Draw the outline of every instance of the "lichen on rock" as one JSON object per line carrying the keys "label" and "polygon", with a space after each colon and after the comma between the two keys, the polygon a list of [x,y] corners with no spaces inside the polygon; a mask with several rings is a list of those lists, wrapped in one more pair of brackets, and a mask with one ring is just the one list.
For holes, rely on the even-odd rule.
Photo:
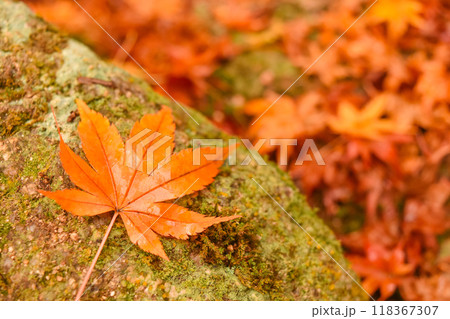
{"label": "lichen on rock", "polygon": [[[0,300],[71,300],[81,279],[94,255],[111,216],[75,217],[64,211],[52,201],[38,195],[37,189],[57,189],[74,187],[60,165],[58,153],[58,137],[48,106],[54,106],[65,140],[78,154],[82,155],[76,131],[78,120],[74,99],[80,98],[115,123],[124,137],[134,121],[144,114],[156,112],[163,103],[173,108],[177,126],[175,142],[177,150],[192,146],[192,138],[231,138],[215,127],[196,111],[186,108],[200,125],[196,124],[179,106],[154,93],[145,82],[101,60],[84,45],[62,35],[35,15],[22,3],[0,0],[0,153],[2,157],[0,165]],[[286,173],[271,163],[266,166],[247,165],[224,166],[212,185],[197,194],[183,198],[176,203],[209,216],[240,214],[243,218],[214,226],[186,241],[167,238],[161,239],[171,261],[166,262],[132,245],[122,224],[117,222],[100,257],[84,299],[107,300],[352,300],[365,299],[364,293],[321,249],[327,250],[341,265],[348,268],[339,243],[298,192]],[[274,202],[253,180],[257,181],[276,200],[321,244],[319,248]],[[100,79],[112,84],[107,86],[80,82],[79,77]],[[241,147],[238,151],[238,164],[248,153]]]}

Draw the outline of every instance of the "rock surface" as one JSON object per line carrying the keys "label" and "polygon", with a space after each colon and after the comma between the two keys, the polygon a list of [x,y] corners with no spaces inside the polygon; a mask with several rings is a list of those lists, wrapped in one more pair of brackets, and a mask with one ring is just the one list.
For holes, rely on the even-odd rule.
{"label": "rock surface", "polygon": [[[173,107],[177,125],[176,140],[177,150],[192,146],[192,138],[229,138],[194,110],[187,109],[198,125],[177,105],[154,93],[146,83],[101,60],[84,45],[63,35],[36,16],[22,3],[0,0],[0,196],[0,300],[68,300],[73,299],[80,281],[96,251],[111,216],[75,217],[64,211],[52,201],[39,195],[37,189],[59,189],[73,187],[59,162],[57,133],[50,111],[50,104],[55,107],[65,140],[77,153],[82,154],[75,128],[79,119],[74,102],[75,98],[82,98],[94,109],[107,116],[125,137],[134,121],[144,114],[156,112],[162,103]],[[163,245],[171,261],[166,262],[132,245],[121,222],[116,223],[99,260],[83,299],[105,300],[365,300],[364,292],[298,227],[256,183],[253,178],[300,223],[343,267],[348,268],[339,243],[298,192],[288,176],[273,164],[258,167],[253,163],[248,166],[224,166],[213,184],[196,195],[184,197],[176,203],[206,215],[222,216],[240,213],[243,217],[238,220],[217,225],[186,241],[164,238]],[[88,77],[108,81],[103,85],[79,81],[78,77]],[[245,150],[239,149],[237,158],[242,160],[247,154]]]}

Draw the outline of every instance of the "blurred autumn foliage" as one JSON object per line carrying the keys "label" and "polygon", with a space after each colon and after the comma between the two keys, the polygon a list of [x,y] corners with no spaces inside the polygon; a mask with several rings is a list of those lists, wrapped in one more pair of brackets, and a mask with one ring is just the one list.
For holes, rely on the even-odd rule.
{"label": "blurred autumn foliage", "polygon": [[[227,131],[251,138],[296,138],[300,147],[304,139],[314,139],[327,165],[321,167],[310,161],[301,166],[294,165],[298,149],[291,147],[292,164],[284,166],[341,240],[354,269],[362,277],[365,290],[381,299],[402,298],[407,300],[450,299],[450,2],[442,0],[379,0],[363,17],[359,16],[374,2],[359,0],[231,0],[225,1],[187,0],[146,1],[142,0],[79,0],[80,5],[88,12],[176,99],[202,110]],[[27,0],[28,4],[45,18],[88,43],[100,53],[133,72],[142,72],[74,1],[37,1]],[[261,151],[277,158],[276,149],[264,144]],[[274,104],[268,108],[304,71],[308,71]]]}

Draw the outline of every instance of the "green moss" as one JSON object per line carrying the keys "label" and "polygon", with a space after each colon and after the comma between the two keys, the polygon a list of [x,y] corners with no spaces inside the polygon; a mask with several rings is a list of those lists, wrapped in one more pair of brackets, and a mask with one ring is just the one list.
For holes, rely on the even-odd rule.
{"label": "green moss", "polygon": [[47,113],[49,99],[56,76],[56,72],[61,61],[61,56],[60,52],[66,45],[67,40],[52,28],[37,18],[30,18],[27,23],[33,30],[26,41],[13,43],[13,34],[9,33],[7,29],[3,27],[1,35],[4,40],[0,45],[0,63],[1,67],[0,84],[0,136],[9,135],[21,128],[25,128],[39,120],[43,114]]}
{"label": "green moss", "polygon": [[28,23],[33,30],[33,31],[29,36],[29,46],[34,48],[36,50],[41,51],[48,54],[51,54],[55,52],[59,52],[66,47],[67,43],[67,39],[54,27],[50,25],[45,23],[41,19],[37,18],[35,19],[31,19]]}
{"label": "green moss", "polygon": [[0,249],[3,249],[4,246],[7,240],[6,241],[6,236],[7,236],[12,227],[12,224],[8,222],[6,218],[2,216],[1,218],[0,216]]}
{"label": "green moss", "polygon": [[[14,118],[1,117],[2,133],[1,147],[3,159],[0,163],[0,189],[2,197],[0,212],[0,237],[3,245],[0,260],[0,291],[2,299],[51,300],[67,300],[73,298],[82,276],[92,259],[110,220],[110,215],[85,218],[73,216],[62,210],[52,201],[39,195],[37,189],[61,189],[74,187],[63,170],[58,155],[58,140],[54,120],[47,106],[54,106],[64,139],[81,156],[76,129],[78,118],[73,116],[75,97],[88,101],[89,106],[107,116],[125,137],[134,121],[144,114],[157,111],[162,103],[173,107],[177,128],[175,139],[177,150],[191,146],[193,138],[230,138],[217,129],[200,114],[190,109],[185,109],[195,118],[194,122],[180,107],[157,95],[141,80],[135,79],[125,72],[100,60],[86,47],[73,40],[66,40],[40,20],[35,18],[22,4],[0,0],[0,23],[1,37],[0,64],[3,70],[10,69],[1,80],[0,97],[5,111],[17,107]],[[198,194],[181,199],[176,203],[209,216],[243,215],[240,219],[210,227],[204,232],[185,241],[167,238],[161,240],[171,262],[166,262],[132,245],[121,222],[117,222],[99,259],[88,290],[83,298],[102,300],[279,300],[364,299],[359,289],[273,201],[252,179],[253,177],[338,261],[347,268],[340,246],[331,232],[308,206],[287,175],[272,164],[265,166],[225,166],[213,184]],[[111,81],[112,85],[82,84],[76,79],[81,76]],[[262,52],[261,62],[268,63],[278,54]],[[247,154],[241,149],[238,158],[242,160]],[[260,62],[257,52],[253,57]]]}
{"label": "green moss", "polygon": [[288,21],[292,20],[297,19],[301,16],[306,14],[305,10],[299,6],[299,3],[284,3],[278,6],[277,6],[273,14],[273,17],[279,19],[283,21]]}
{"label": "green moss", "polygon": [[[268,85],[277,92],[281,93],[297,78],[299,71],[282,53],[276,50],[269,49],[265,50],[247,52],[237,57],[216,72],[216,76],[222,79],[228,84],[231,89],[227,92],[228,96],[241,95],[248,99],[261,97],[267,88],[260,79],[264,72],[274,78]],[[295,90],[290,93],[294,94]]]}
{"label": "green moss", "polygon": [[[329,299],[330,287],[339,294],[351,285],[336,266],[325,256],[321,256],[316,246],[296,227],[287,228],[286,217],[248,177],[254,177],[264,184],[277,200],[285,204],[287,210],[296,214],[296,218],[316,230],[322,228],[322,233],[315,233],[315,237],[344,264],[339,247],[330,234],[305,204],[304,198],[296,194],[288,178],[274,166],[263,168],[251,166],[227,167],[209,188],[201,192],[199,196],[183,198],[177,203],[206,215],[215,216],[242,214],[241,219],[212,227],[187,241],[163,239],[163,244],[172,261],[168,263],[155,256],[148,254],[131,244],[121,221],[116,225],[98,262],[94,278],[100,276],[126,250],[124,258],[87,293],[90,299],[141,299],[170,300],[175,299],[244,300]],[[57,145],[38,136],[22,136],[12,144],[23,151],[14,153],[14,148],[9,147],[7,151],[13,153],[3,167],[17,165],[28,177],[22,182],[23,175],[15,177],[16,191],[6,193],[2,206],[5,216],[16,216],[8,234],[8,245],[12,247],[16,260],[38,260],[40,273],[29,278],[19,286],[15,285],[16,298],[31,299],[70,299],[74,292],[60,283],[70,280],[75,288],[80,279],[78,273],[87,268],[106,229],[110,216],[87,218],[76,218],[59,209],[53,201],[24,194],[21,190],[25,184],[39,184],[44,171],[52,182],[47,188],[56,189],[72,187],[61,167],[57,155]],[[110,281],[114,277],[126,279],[119,289]],[[27,230],[36,226],[36,219],[40,220],[39,235]],[[14,268],[6,273],[8,279],[23,268]],[[42,159],[48,165],[40,166],[30,154]],[[73,243],[68,237],[75,232],[80,239]],[[63,269],[54,273],[53,266],[64,263]],[[4,142],[10,145],[18,136],[14,136]],[[246,154],[241,152],[237,159],[242,160]],[[109,288],[114,290],[114,296],[109,295]],[[8,183],[4,176],[1,183]],[[34,285],[35,289],[30,289],[28,285]]]}

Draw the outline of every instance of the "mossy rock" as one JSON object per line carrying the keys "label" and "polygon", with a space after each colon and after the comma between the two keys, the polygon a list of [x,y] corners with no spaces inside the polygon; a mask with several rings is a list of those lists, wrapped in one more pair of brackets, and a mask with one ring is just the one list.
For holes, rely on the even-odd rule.
{"label": "mossy rock", "polygon": [[[36,16],[22,2],[0,1],[0,149],[2,157],[0,167],[0,300],[72,300],[81,279],[94,255],[109,222],[111,216],[76,217],[64,211],[52,201],[39,195],[37,189],[61,189],[73,186],[61,166],[58,155],[58,138],[49,107],[54,106],[65,141],[81,155],[76,129],[78,121],[74,99],[80,98],[114,122],[124,137],[134,121],[144,114],[155,112],[165,103],[173,108],[177,126],[176,139],[177,150],[190,147],[193,138],[230,138],[193,110],[186,108],[198,125],[177,105],[154,93],[145,82],[100,59],[81,43],[67,38]],[[366,298],[358,285],[295,224],[254,181],[255,180],[297,220],[343,267],[349,269],[338,241],[310,207],[286,174],[273,164],[258,166],[253,164],[248,166],[224,166],[212,185],[194,196],[186,196],[176,203],[209,216],[242,215],[241,219],[212,226],[204,232],[185,241],[167,238],[161,240],[171,261],[167,262],[132,245],[121,222],[117,222],[103,251],[83,299],[148,300],[357,300]],[[108,81],[106,85],[80,83],[79,76]],[[247,155],[243,148],[238,151],[239,160]]]}

